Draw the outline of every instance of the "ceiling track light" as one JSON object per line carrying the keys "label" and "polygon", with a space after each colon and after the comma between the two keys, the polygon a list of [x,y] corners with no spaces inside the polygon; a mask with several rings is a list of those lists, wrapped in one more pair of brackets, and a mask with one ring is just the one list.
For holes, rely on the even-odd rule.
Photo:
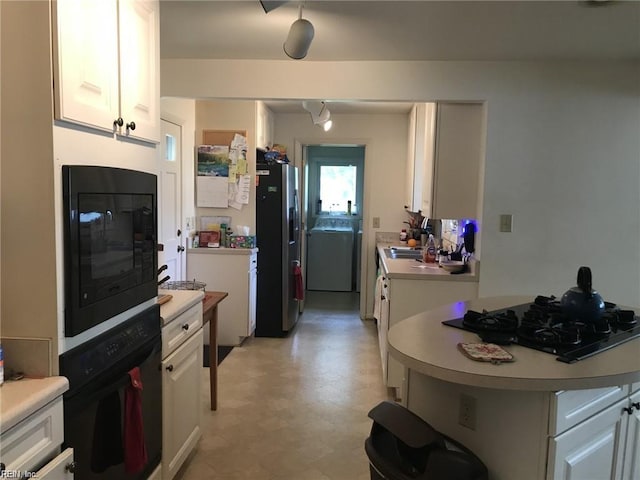
{"label": "ceiling track light", "polygon": [[302,59],[306,56],[314,36],[314,26],[307,20],[302,18],[302,4],[300,4],[298,18],[291,26],[286,40],[283,46],[284,51],[286,55],[293,59]]}
{"label": "ceiling track light", "polygon": [[329,131],[332,126],[332,121],[330,118],[330,112],[327,106],[324,101],[303,101],[302,105],[305,110],[310,113],[312,120],[314,125],[322,126],[325,131]]}

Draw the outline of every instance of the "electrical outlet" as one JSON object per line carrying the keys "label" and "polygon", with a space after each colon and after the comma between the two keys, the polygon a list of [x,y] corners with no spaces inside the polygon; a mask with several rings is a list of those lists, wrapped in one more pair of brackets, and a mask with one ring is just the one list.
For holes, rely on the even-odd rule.
{"label": "electrical outlet", "polygon": [[373,223],[373,228],[380,228],[380,217],[373,217],[372,225]]}
{"label": "electrical outlet", "polygon": [[472,430],[475,430],[476,426],[476,400],[475,398],[465,394],[460,394],[459,415],[459,424]]}
{"label": "electrical outlet", "polygon": [[499,231],[502,232],[512,232],[512,224],[513,216],[510,214],[501,214],[500,217],[500,224]]}

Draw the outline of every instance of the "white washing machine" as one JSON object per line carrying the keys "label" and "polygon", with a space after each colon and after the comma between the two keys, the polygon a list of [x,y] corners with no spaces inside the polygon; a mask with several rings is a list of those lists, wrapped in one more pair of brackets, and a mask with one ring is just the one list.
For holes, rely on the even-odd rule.
{"label": "white washing machine", "polygon": [[307,247],[307,266],[306,289],[311,290],[336,291],[352,291],[352,282],[354,235],[352,218],[344,217],[325,216],[318,218],[314,227],[309,231]]}

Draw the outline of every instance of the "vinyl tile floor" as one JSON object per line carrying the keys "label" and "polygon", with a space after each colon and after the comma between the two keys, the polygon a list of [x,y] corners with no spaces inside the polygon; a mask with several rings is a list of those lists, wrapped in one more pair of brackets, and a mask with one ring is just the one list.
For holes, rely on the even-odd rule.
{"label": "vinyl tile floor", "polygon": [[358,293],[308,292],[304,312],[292,333],[286,338],[249,338],[239,347],[234,348],[218,369],[218,409],[214,412],[209,410],[208,389],[208,369],[203,369],[203,399],[202,438],[175,478],[182,480],[222,479],[281,480],[369,480],[368,460],[364,450],[364,442],[372,425],[367,412],[382,400],[392,399],[383,384],[376,328],[374,321],[360,320],[358,312]]}

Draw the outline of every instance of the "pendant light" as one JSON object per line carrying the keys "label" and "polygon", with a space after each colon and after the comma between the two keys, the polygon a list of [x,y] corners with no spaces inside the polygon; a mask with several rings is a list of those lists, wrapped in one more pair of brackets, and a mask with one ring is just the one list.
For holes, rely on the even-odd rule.
{"label": "pendant light", "polygon": [[303,109],[310,113],[312,120],[314,125],[322,126],[325,131],[329,131],[332,125],[332,121],[330,118],[330,112],[325,102],[323,101],[312,101],[306,100],[302,102]]}
{"label": "pendant light", "polygon": [[300,4],[298,18],[291,26],[286,40],[283,46],[285,52],[291,59],[301,59],[306,56],[314,36],[314,26],[307,20],[302,18],[302,4]]}

